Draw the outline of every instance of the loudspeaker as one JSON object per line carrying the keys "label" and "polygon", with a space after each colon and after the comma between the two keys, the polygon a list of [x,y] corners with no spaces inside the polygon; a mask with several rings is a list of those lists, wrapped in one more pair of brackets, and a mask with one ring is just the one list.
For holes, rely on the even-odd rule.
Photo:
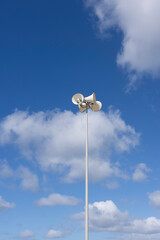
{"label": "loudspeaker", "polygon": [[72,98],[72,102],[77,105],[78,105],[84,101],[84,96],[82,94],[79,93],[75,94]]}
{"label": "loudspeaker", "polygon": [[84,101],[90,103],[95,103],[96,101],[96,97],[94,92],[93,94],[89,96],[84,98]]}
{"label": "loudspeaker", "polygon": [[99,101],[97,101],[91,105],[91,107],[92,111],[97,112],[102,108],[102,103]]}
{"label": "loudspeaker", "polygon": [[86,110],[86,103],[82,103],[78,105],[79,111],[82,112],[85,110]]}

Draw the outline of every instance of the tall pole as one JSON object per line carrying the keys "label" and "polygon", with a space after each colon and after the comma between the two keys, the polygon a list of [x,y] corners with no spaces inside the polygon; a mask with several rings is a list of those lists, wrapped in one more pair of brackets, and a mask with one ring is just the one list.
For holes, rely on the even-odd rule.
{"label": "tall pole", "polygon": [[85,240],[88,240],[89,238],[88,223],[89,216],[88,215],[88,108],[86,105],[86,169],[85,184]]}
{"label": "tall pole", "polygon": [[85,110],[86,110],[86,164],[85,181],[85,240],[89,240],[89,214],[88,197],[88,110],[90,107],[92,111],[97,112],[102,108],[102,104],[100,101],[96,101],[96,98],[95,93],[89,96],[84,98],[84,97],[82,94],[78,93],[72,97],[72,100],[73,104],[78,105],[79,111],[82,112]]}

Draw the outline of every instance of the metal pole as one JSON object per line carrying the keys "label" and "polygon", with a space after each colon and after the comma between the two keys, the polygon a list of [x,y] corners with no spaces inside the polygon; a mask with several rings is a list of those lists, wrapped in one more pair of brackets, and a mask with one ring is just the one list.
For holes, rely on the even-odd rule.
{"label": "metal pole", "polygon": [[88,109],[86,105],[86,169],[85,184],[85,240],[88,240],[89,238],[88,223],[89,216],[88,211]]}

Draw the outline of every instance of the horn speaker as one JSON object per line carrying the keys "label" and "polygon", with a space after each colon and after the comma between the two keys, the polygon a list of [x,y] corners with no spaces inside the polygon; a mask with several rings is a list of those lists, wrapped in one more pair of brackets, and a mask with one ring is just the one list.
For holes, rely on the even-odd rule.
{"label": "horn speaker", "polygon": [[94,92],[93,94],[89,96],[84,98],[84,101],[90,103],[95,103],[96,101],[96,97]]}
{"label": "horn speaker", "polygon": [[102,108],[102,103],[99,101],[97,101],[91,105],[91,107],[92,111],[97,112]]}
{"label": "horn speaker", "polygon": [[82,112],[85,110],[86,110],[86,103],[82,103],[78,105],[79,111]]}
{"label": "horn speaker", "polygon": [[79,93],[75,94],[72,98],[72,102],[77,105],[78,105],[84,101],[84,96],[82,94]]}

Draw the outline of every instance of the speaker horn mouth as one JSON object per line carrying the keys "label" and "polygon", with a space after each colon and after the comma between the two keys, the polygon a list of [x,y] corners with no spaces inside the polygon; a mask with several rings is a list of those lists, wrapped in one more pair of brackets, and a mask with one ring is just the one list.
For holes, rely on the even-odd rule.
{"label": "speaker horn mouth", "polygon": [[93,94],[92,94],[89,96],[84,98],[84,101],[87,103],[96,103],[96,97],[94,92]]}
{"label": "speaker horn mouth", "polygon": [[102,103],[100,101],[96,101],[96,103],[91,104],[91,107],[92,111],[97,112],[102,108]]}
{"label": "speaker horn mouth", "polygon": [[72,98],[72,102],[77,105],[83,102],[84,100],[84,96],[82,94],[79,93],[75,94]]}

